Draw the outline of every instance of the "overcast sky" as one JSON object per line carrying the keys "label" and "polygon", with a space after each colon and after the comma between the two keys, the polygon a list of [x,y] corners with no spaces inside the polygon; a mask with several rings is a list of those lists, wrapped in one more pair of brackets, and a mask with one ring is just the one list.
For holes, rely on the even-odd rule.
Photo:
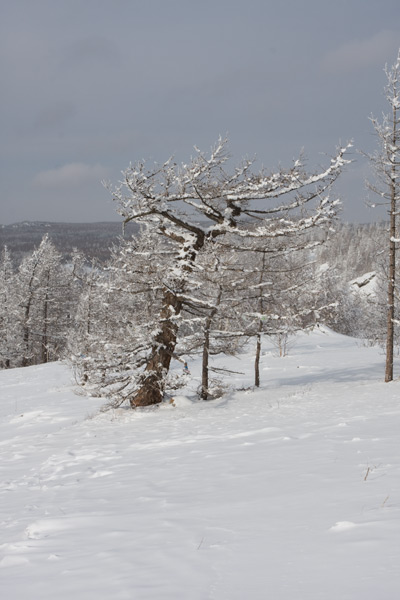
{"label": "overcast sky", "polygon": [[[195,145],[207,151],[220,135],[229,134],[231,152],[238,162],[244,156],[257,156],[259,166],[289,165],[304,147],[310,168],[325,162],[339,144],[354,138],[355,148],[373,152],[376,143],[369,117],[386,111],[384,64],[394,64],[400,44],[400,0],[5,0],[0,0],[1,169],[0,184],[0,224],[29,220],[64,221],[77,222],[119,220],[108,192],[100,184],[104,178],[116,184],[123,169],[137,160],[163,161],[173,153],[178,161],[189,159]],[[354,153],[355,163],[349,168],[340,185],[344,220],[365,222],[381,218],[384,213],[365,208],[365,181],[369,169],[364,158]]]}

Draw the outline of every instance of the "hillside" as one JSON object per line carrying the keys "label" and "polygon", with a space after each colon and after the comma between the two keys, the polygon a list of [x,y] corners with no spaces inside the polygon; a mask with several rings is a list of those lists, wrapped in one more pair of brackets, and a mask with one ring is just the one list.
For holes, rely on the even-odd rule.
{"label": "hillside", "polygon": [[188,387],[171,403],[154,408],[97,413],[102,400],[74,395],[74,381],[67,367],[59,363],[0,372],[1,405],[1,530],[0,548],[1,588],[4,598],[52,600],[88,599],[193,600],[266,600],[372,600],[397,598],[399,585],[400,529],[400,459],[398,449],[400,414],[398,382],[383,384],[383,358],[377,349],[360,347],[355,340],[321,329],[309,335],[299,335],[288,357],[276,358],[273,347],[266,345],[263,353],[262,390],[251,389],[252,353],[219,362],[246,375],[231,375],[226,396],[206,404],[195,400],[200,365],[191,360]]}

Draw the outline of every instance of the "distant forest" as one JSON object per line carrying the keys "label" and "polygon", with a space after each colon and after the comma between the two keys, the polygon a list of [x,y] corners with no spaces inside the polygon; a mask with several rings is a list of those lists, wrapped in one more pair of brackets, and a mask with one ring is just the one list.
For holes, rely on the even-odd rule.
{"label": "distant forest", "polygon": [[[72,252],[75,248],[85,256],[89,262],[94,258],[103,263],[110,259],[112,247],[123,237],[128,239],[139,232],[139,225],[133,221],[127,224],[124,232],[122,222],[73,223],[35,222],[27,221],[9,225],[0,225],[0,250],[6,245],[16,264],[20,264],[21,260],[39,246],[46,233],[58,251],[67,261]],[[356,277],[370,270],[376,269],[376,261],[379,254],[378,248],[385,248],[386,234],[388,225],[384,222],[367,224],[344,223],[339,221],[335,227],[337,233],[335,237],[334,250],[329,246],[329,251],[321,253],[322,257],[328,252],[332,261],[332,253],[335,257],[335,263],[337,267],[341,266],[344,271],[348,270],[349,279]]]}
{"label": "distant forest", "polygon": [[[68,257],[75,248],[84,254],[89,260],[95,258],[102,262],[107,261],[110,257],[110,249],[123,234],[122,222],[68,223],[33,222],[27,221],[9,225],[0,225],[0,248],[7,246],[15,261],[19,264],[24,257],[40,245],[44,235],[47,234],[57,249],[63,256]],[[140,229],[136,223],[128,223],[125,230],[125,236],[130,237]]]}

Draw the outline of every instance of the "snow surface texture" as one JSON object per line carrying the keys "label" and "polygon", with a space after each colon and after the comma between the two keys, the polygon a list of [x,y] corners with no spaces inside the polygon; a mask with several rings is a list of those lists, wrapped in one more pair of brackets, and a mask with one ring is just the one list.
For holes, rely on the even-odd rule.
{"label": "snow surface texture", "polygon": [[[171,403],[156,408],[98,414],[99,400],[77,396],[67,366],[56,364],[0,372],[1,415],[0,598],[16,600],[184,600],[396,600],[400,593],[400,469],[399,446],[400,416],[399,383],[383,384],[383,355],[376,349],[362,347],[354,340],[323,330],[298,337],[288,357],[276,358],[270,346],[263,350],[263,389],[232,392],[208,404],[190,399],[198,384],[199,364],[191,360],[189,387]],[[252,355],[221,361],[230,369],[248,372],[250,377],[230,375],[230,383],[238,388],[251,385]]]}

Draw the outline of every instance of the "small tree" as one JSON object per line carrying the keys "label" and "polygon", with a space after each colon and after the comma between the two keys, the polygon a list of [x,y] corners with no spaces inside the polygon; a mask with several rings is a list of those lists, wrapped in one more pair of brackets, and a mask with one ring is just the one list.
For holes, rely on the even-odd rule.
{"label": "small tree", "polygon": [[248,298],[250,302],[249,316],[252,320],[248,330],[256,339],[256,346],[254,366],[255,378],[255,386],[260,387],[260,364],[263,334],[269,336],[278,350],[280,357],[285,356],[288,350],[290,336],[295,334],[299,330],[312,326],[321,319],[321,315],[326,311],[327,307],[321,296],[321,276],[311,255],[315,248],[315,244],[320,244],[323,240],[314,241],[311,239],[301,244],[289,246],[285,249],[281,242],[278,245],[271,243],[268,249],[258,248],[253,250],[253,257],[250,257],[252,270],[247,280]]}
{"label": "small tree", "polygon": [[217,355],[232,355],[236,353],[243,338],[244,320],[242,313],[243,306],[241,292],[237,285],[243,279],[242,266],[238,263],[234,248],[224,247],[214,241],[207,243],[198,255],[190,282],[191,288],[190,293],[180,296],[183,302],[182,313],[182,326],[180,327],[177,348],[179,354],[200,353],[202,358],[201,363],[201,383],[199,392],[201,399],[206,400],[213,396],[212,388],[215,382],[211,382],[210,371],[218,374],[228,371],[222,367],[218,368],[211,364],[211,357]]}
{"label": "small tree", "polygon": [[379,149],[370,158],[376,178],[376,183],[368,183],[368,187],[379,196],[388,207],[389,220],[388,259],[387,290],[386,347],[385,382],[393,381],[394,334],[395,320],[396,263],[396,258],[399,240],[397,233],[397,226],[400,196],[400,120],[399,116],[400,104],[400,49],[399,51],[397,61],[390,69],[386,67],[385,72],[387,79],[385,90],[386,98],[390,107],[390,112],[384,115],[381,122],[374,118],[371,119],[378,139]]}

